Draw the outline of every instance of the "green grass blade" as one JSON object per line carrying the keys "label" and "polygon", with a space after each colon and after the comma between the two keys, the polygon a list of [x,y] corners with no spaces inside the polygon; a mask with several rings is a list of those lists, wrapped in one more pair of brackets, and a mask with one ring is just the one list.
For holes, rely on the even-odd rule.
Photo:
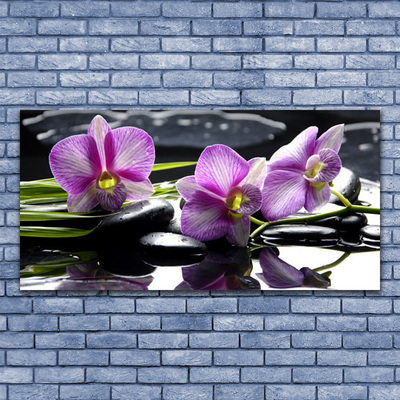
{"label": "green grass blade", "polygon": [[20,236],[27,237],[55,238],[69,238],[86,236],[95,230],[95,228],[88,230],[75,228],[61,227],[52,227],[30,226],[20,226]]}
{"label": "green grass blade", "polygon": [[198,163],[196,162],[173,162],[169,163],[164,163],[154,164],[152,171],[153,172],[170,169],[179,168],[196,165]]}
{"label": "green grass blade", "polygon": [[31,211],[27,211],[21,210],[20,215],[20,222],[46,221],[67,220],[98,218],[102,218],[106,215],[90,215],[77,213],[59,212],[51,212]]}

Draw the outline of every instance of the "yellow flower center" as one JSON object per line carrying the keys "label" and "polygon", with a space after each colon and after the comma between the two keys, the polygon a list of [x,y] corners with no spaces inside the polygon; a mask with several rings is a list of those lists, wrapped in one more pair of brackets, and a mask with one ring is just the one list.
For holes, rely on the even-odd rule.
{"label": "yellow flower center", "polygon": [[97,180],[97,184],[99,188],[105,190],[114,188],[119,182],[119,178],[113,174],[107,171],[103,171]]}
{"label": "yellow flower center", "polygon": [[309,178],[313,178],[326,167],[326,163],[325,165],[322,161],[319,161],[307,170],[305,171],[305,175]]}

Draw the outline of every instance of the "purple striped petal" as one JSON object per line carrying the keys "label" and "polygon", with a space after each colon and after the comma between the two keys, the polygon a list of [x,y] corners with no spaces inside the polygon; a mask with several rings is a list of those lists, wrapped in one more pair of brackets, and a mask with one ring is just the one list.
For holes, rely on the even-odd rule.
{"label": "purple striped petal", "polygon": [[215,145],[211,146],[208,146],[202,153],[198,161],[195,172],[196,181],[205,188],[222,197],[226,197],[231,188],[237,186],[247,175],[249,171],[249,165],[247,161],[237,153],[229,147],[224,145]]}
{"label": "purple striped petal", "polygon": [[114,187],[107,189],[102,189],[96,186],[96,194],[102,208],[109,211],[114,211],[120,209],[127,197],[127,191],[122,181],[120,181]]}
{"label": "purple striped petal", "polygon": [[196,191],[188,202],[184,206],[182,211],[181,222],[182,233],[186,235],[202,241],[214,240],[225,236],[227,232],[229,223],[228,215],[228,211],[223,201],[215,198],[202,191]]}
{"label": "purple striped petal", "polygon": [[94,138],[95,142],[96,142],[98,151],[100,158],[102,169],[105,169],[106,165],[106,157],[105,153],[104,144],[105,138],[108,133],[111,132],[111,128],[103,117],[98,115],[93,118],[90,124],[88,130],[88,135]]}
{"label": "purple striped petal", "polygon": [[187,176],[183,178],[178,180],[176,184],[176,187],[180,194],[184,199],[184,200],[188,201],[195,191],[200,190],[203,188],[197,183],[194,175],[190,176]]}
{"label": "purple striped petal", "polygon": [[262,194],[260,190],[255,186],[251,184],[246,184],[241,187],[242,193],[242,202],[240,207],[236,212],[246,215],[251,215],[260,209],[262,201]]}
{"label": "purple striped petal", "polygon": [[71,136],[57,143],[52,149],[49,158],[50,167],[55,178],[59,185],[66,191],[73,194],[78,194],[84,191],[92,180],[96,178],[101,171],[101,165],[99,156],[94,139],[86,134],[84,135],[77,135]]}
{"label": "purple striped petal", "polygon": [[303,273],[298,270],[294,267],[282,260],[269,248],[265,248],[261,250],[259,260],[265,282],[270,286],[274,288],[286,288],[303,286],[302,285],[305,279]]}
{"label": "purple striped petal", "polygon": [[257,186],[261,190],[262,190],[267,173],[267,163],[265,158],[258,157],[250,160],[248,162],[250,169],[248,174],[241,183],[241,185],[246,183],[251,184]]}
{"label": "purple striped petal", "polygon": [[274,153],[268,163],[268,172],[281,169],[289,169],[304,172],[307,161],[312,154],[314,154],[315,141],[318,131],[318,127],[309,127],[302,132],[287,145],[283,146]]}
{"label": "purple striped petal", "polygon": [[297,212],[304,206],[307,189],[309,183],[303,176],[303,174],[291,171],[281,171],[277,170],[268,174],[265,183],[263,191],[263,201],[261,210],[265,218],[266,218],[270,221],[274,221],[288,216]]}
{"label": "purple striped petal", "polygon": [[68,196],[67,205],[68,203],[68,212],[75,212],[80,213],[87,212],[91,210],[99,204],[99,200],[97,199],[96,192],[96,184],[94,179],[93,181],[89,183],[87,187],[82,192],[78,194],[74,194],[70,193]]}
{"label": "purple striped petal", "polygon": [[141,182],[136,182],[125,179],[121,179],[126,189],[126,200],[132,201],[143,200],[151,196],[155,191],[152,184],[149,179],[147,179]]}
{"label": "purple striped petal", "polygon": [[341,160],[337,153],[330,149],[323,149],[319,151],[320,161],[327,166],[321,170],[315,177],[316,181],[323,182],[332,182],[336,178],[340,171],[342,166]]}
{"label": "purple striped petal", "polygon": [[330,198],[330,189],[329,184],[325,184],[321,183],[325,186],[321,187],[317,186],[313,186],[310,183],[306,193],[304,208],[309,212],[313,211],[320,208],[326,204],[327,204]]}
{"label": "purple striped petal", "polygon": [[244,215],[239,218],[231,216],[231,222],[230,222],[227,234],[227,240],[231,243],[237,246],[242,247],[246,247],[247,245],[250,233],[250,218]]}
{"label": "purple striped petal", "polygon": [[132,127],[124,127],[113,130],[106,135],[104,144],[107,169],[131,180],[136,181],[142,181],[150,175],[155,159],[155,152],[153,140],[145,131]]}
{"label": "purple striped petal", "polygon": [[315,145],[315,152],[317,153],[322,149],[327,148],[331,149],[337,153],[338,153],[342,143],[344,132],[344,124],[340,124],[332,127],[329,129],[318,138]]}

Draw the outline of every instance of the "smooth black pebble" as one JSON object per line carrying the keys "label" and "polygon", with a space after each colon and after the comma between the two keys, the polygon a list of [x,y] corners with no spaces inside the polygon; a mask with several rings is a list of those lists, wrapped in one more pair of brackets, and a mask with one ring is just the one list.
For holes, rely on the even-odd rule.
{"label": "smooth black pebble", "polygon": [[355,214],[350,214],[343,217],[338,216],[325,219],[313,222],[313,224],[320,226],[324,226],[343,231],[357,231],[368,223],[368,220],[365,214],[359,213],[353,213]]}
{"label": "smooth black pebble", "polygon": [[[345,197],[352,203],[356,201],[361,190],[361,183],[359,177],[355,173],[348,169],[343,167],[340,172],[338,176],[334,179],[333,184],[334,184],[333,189],[341,194]],[[329,202],[342,205],[342,203],[336,196],[332,194],[330,198]]]}
{"label": "smooth black pebble", "polygon": [[373,240],[380,241],[380,226],[376,225],[367,225],[362,228],[361,227],[360,234],[365,238],[371,239]]}

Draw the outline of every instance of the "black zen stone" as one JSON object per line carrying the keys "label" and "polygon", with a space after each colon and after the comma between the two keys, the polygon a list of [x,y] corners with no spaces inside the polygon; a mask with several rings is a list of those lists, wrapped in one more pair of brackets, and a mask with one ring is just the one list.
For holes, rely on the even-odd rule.
{"label": "black zen stone", "polygon": [[[333,184],[334,184],[333,189],[341,194],[345,197],[352,203],[356,201],[361,190],[361,183],[359,177],[355,173],[348,169],[343,167],[340,172],[338,176],[334,179]],[[330,198],[330,203],[338,204],[342,205],[342,203],[336,196],[332,194]]]}

